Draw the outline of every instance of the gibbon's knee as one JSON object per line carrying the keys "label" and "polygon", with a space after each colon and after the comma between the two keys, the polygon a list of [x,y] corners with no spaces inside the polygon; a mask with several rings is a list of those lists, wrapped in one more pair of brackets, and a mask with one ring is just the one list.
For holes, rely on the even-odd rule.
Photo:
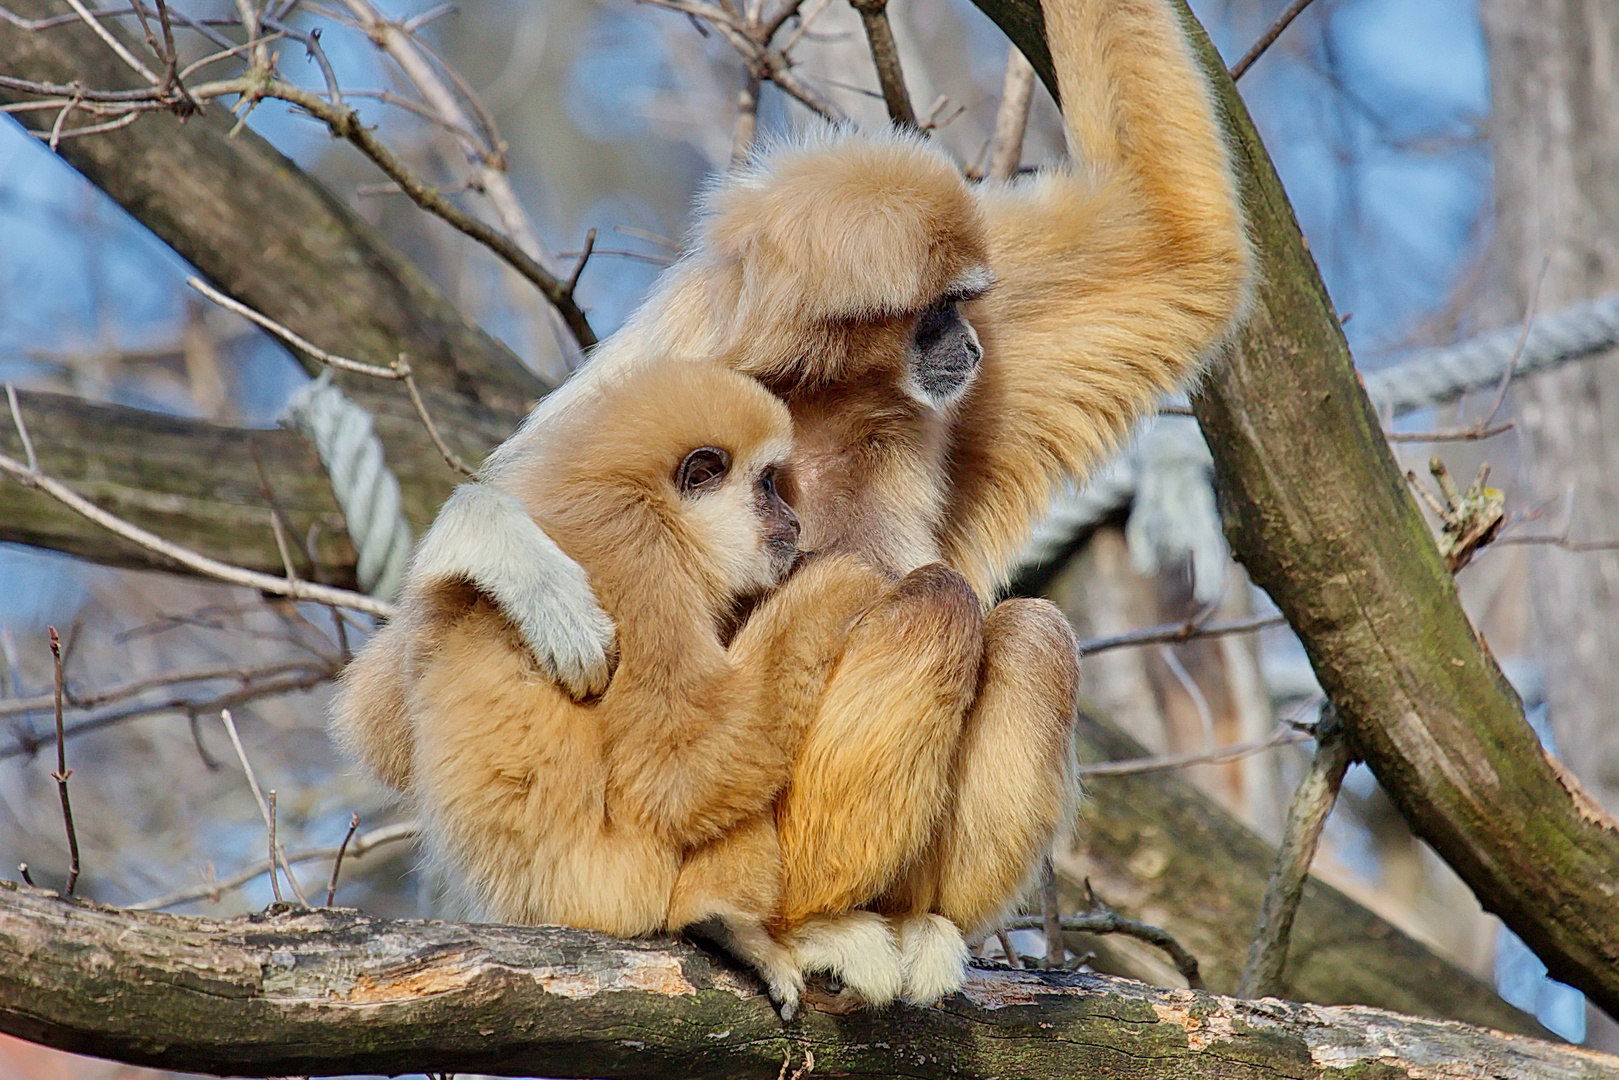
{"label": "gibbon's knee", "polygon": [[838,912],[862,905],[880,894],[926,846],[947,800],[953,749],[977,682],[983,623],[979,602],[964,578],[949,567],[931,563],[908,574],[856,623],[805,738],[777,812],[784,864],[783,925],[790,926],[815,912]]}
{"label": "gibbon's knee", "polygon": [[1073,726],[1079,683],[1076,640],[1064,615],[1047,601],[1016,598],[999,604],[986,619],[983,660],[975,703],[964,721],[955,770],[956,784],[938,844],[932,883],[936,892],[927,906],[951,919],[971,937],[991,927],[1026,890],[1054,836],[1073,817],[1078,797],[1073,745]]}
{"label": "gibbon's knee", "polygon": [[718,839],[698,847],[686,855],[671,894],[665,926],[676,931],[716,915],[730,915],[740,912],[751,913],[757,921],[765,921],[779,908],[781,887],[780,850],[774,818],[767,812],[745,822]]}

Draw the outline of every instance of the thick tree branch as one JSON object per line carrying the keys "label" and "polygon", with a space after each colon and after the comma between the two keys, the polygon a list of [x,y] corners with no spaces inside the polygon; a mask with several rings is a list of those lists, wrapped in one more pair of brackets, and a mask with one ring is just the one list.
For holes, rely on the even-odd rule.
{"label": "thick tree branch", "polygon": [[[1357,379],[1341,330],[1273,166],[1217,54],[1187,13],[1234,140],[1245,208],[1264,270],[1250,318],[1220,368],[1202,382],[1193,407],[1214,454],[1229,540],[1254,581],[1267,590],[1302,640],[1318,676],[1369,765],[1411,825],[1467,882],[1481,901],[1532,947],[1556,977],[1577,986],[1613,1016],[1619,1009],[1619,826],[1544,755],[1513,693],[1462,611],[1452,579],[1389,451],[1376,415]],[[1017,43],[1050,87],[1053,79],[1037,5],[1026,0],[975,0]]]}
{"label": "thick tree branch", "polygon": [[[314,580],[351,589],[355,584],[356,560],[322,465],[308,441],[288,430],[244,430],[112,405],[96,405],[65,395],[19,392],[20,413],[33,437],[40,469],[112,513],[161,536],[239,567],[280,575],[284,568],[269,519],[271,500],[284,512],[293,537],[312,548],[317,565],[297,564],[298,571]],[[0,479],[0,541],[25,543],[73,554],[102,564],[173,570],[173,564],[117,537],[21,483]],[[400,479],[407,519],[419,528],[429,522],[456,479],[434,449],[403,387],[392,382],[364,400],[393,444],[408,451],[389,455],[388,463]],[[440,422],[453,414],[458,445],[491,446],[499,433],[481,426],[469,440],[465,431],[472,422],[460,400],[440,400],[433,407]],[[26,453],[8,413],[0,417],[0,453],[22,458]]]}
{"label": "thick tree branch", "polygon": [[813,1060],[816,1074],[855,1077],[1107,1077],[1208,1078],[1339,1077],[1348,1072],[1442,1080],[1478,1077],[1592,1079],[1614,1075],[1619,1059],[1520,1037],[1363,1009],[1239,1001],[1094,976],[975,971],[963,992],[928,1010],[899,1006],[836,1016],[814,1011],[785,1027],[752,981],[682,943],[620,940],[578,931],[373,919],[345,909],[285,912],[224,921],[119,911],[0,882],[0,1030],[70,1051],[189,1071],[257,1075],[446,1071],[549,1076],[758,1078]]}

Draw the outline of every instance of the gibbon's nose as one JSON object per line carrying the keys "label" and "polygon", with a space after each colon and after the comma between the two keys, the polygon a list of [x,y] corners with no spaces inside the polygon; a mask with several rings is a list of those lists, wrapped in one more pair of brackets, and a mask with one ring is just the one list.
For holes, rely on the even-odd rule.
{"label": "gibbon's nose", "polygon": [[789,505],[783,502],[778,509],[778,517],[770,539],[772,543],[789,548],[796,552],[801,529],[800,522],[796,514]]}

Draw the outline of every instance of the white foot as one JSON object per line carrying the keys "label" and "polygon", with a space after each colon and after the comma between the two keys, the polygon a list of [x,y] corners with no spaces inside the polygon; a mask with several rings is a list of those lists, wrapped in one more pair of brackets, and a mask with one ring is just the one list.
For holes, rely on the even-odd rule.
{"label": "white foot", "polygon": [[900,943],[903,998],[908,1003],[920,1005],[931,1004],[961,988],[964,982],[968,951],[959,928],[947,918],[937,914],[924,914],[895,919],[895,928]]}
{"label": "white foot", "polygon": [[889,1004],[899,995],[903,985],[899,947],[885,919],[873,912],[855,911],[839,915],[817,916],[795,927],[787,936],[787,943],[800,970],[805,973],[828,972],[871,1005]]}

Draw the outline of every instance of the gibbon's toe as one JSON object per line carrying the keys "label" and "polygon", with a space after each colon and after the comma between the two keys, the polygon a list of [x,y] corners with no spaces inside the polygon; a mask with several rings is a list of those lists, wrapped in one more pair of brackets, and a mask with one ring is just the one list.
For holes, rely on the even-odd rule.
{"label": "gibbon's toe", "polygon": [[805,973],[827,972],[839,979],[845,988],[854,992],[871,1005],[886,1005],[898,997],[903,987],[899,947],[885,919],[873,912],[856,911],[837,915],[816,916],[798,925],[789,934],[789,946],[800,970]]}
{"label": "gibbon's toe", "polygon": [[900,945],[903,1001],[917,1005],[929,1005],[960,989],[964,982],[968,951],[960,930],[949,919],[937,914],[910,915],[896,921],[896,930]]}

